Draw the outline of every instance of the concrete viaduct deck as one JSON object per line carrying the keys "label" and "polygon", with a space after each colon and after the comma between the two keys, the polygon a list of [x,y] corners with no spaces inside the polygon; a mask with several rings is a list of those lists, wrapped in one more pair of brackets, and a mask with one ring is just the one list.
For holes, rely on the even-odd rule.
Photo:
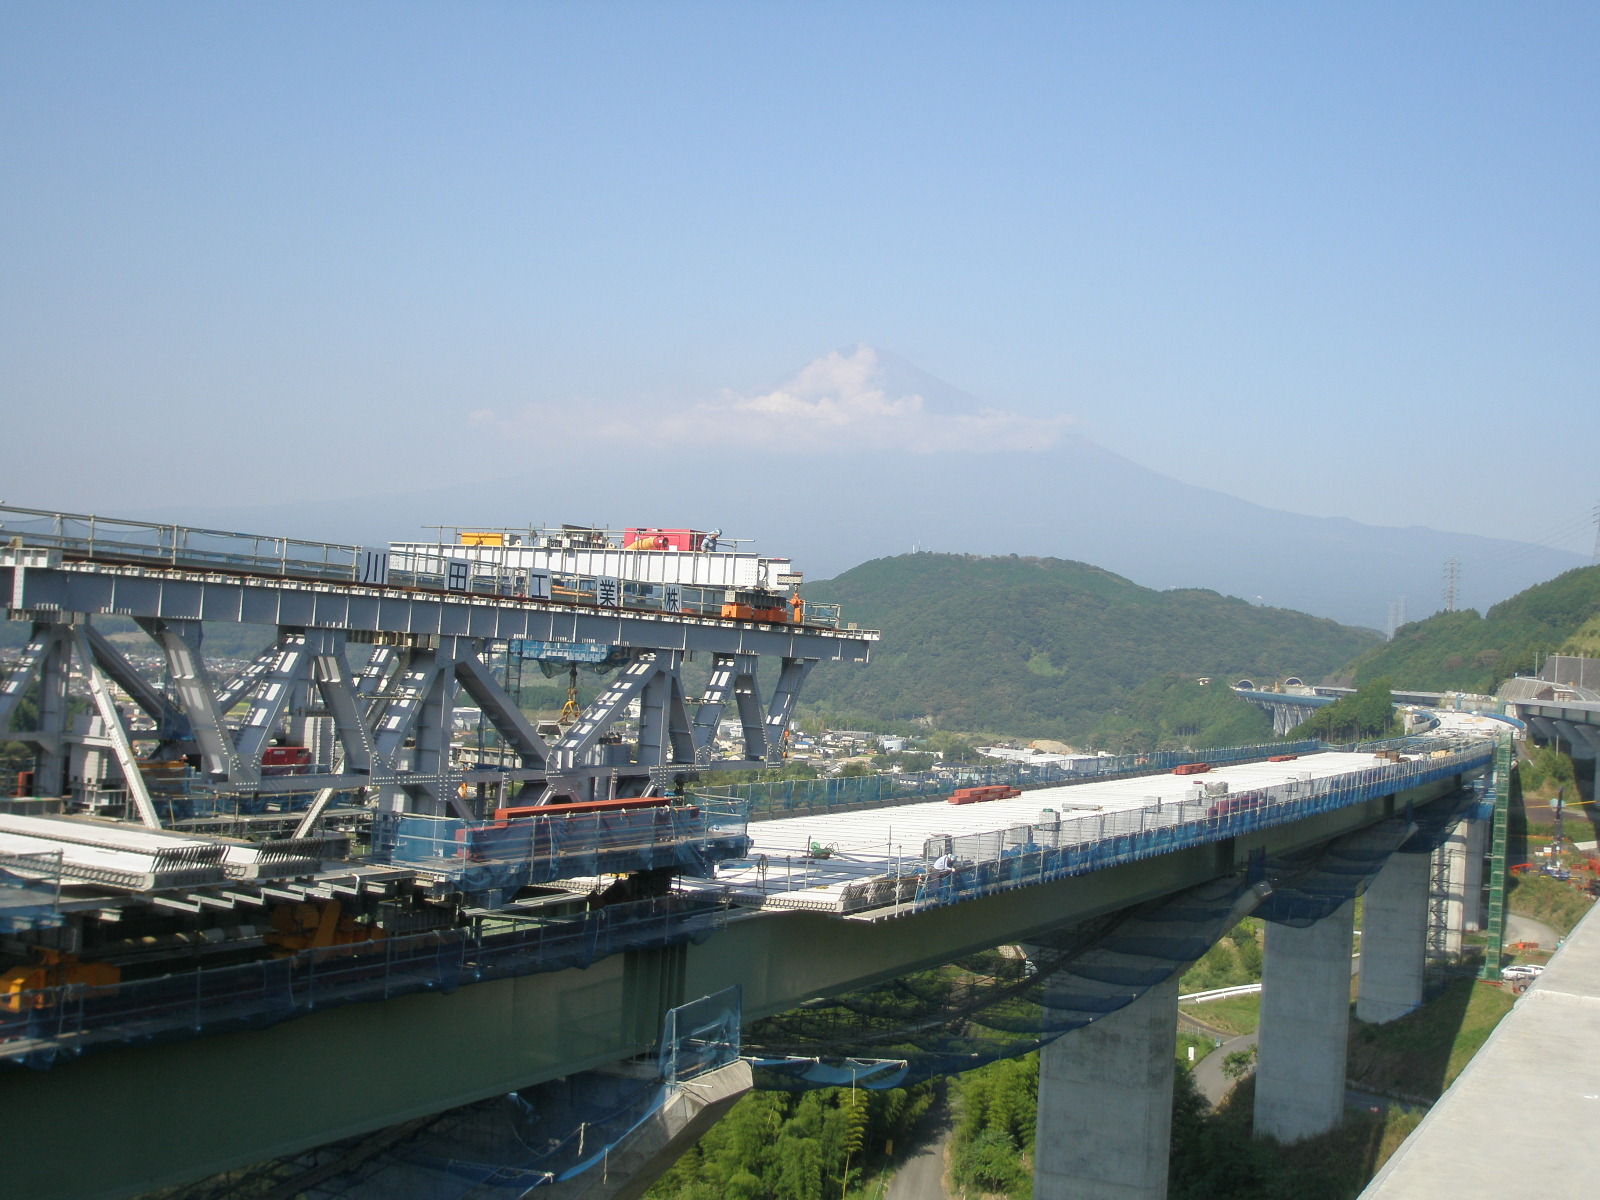
{"label": "concrete viaduct deck", "polygon": [[1600,796],[1600,703],[1589,701],[1565,700],[1516,701],[1512,706],[1517,716],[1525,721],[1537,739],[1543,742],[1561,742],[1574,759],[1589,761],[1593,770],[1594,786],[1591,796]]}
{"label": "concrete viaduct deck", "polygon": [[[702,943],[626,952],[589,967],[471,984],[446,994],[422,994],[322,1011],[266,1029],[101,1051],[45,1070],[11,1069],[3,1079],[6,1120],[0,1127],[8,1190],[39,1200],[125,1196],[360,1133],[650,1051],[668,1007],[738,985],[747,1019],[783,1012],[807,1000],[869,986],[982,949],[1041,937],[1075,923],[1239,873],[1247,862],[1294,853],[1366,829],[1459,789],[1463,777],[1451,776],[1213,842],[886,920],[853,920],[814,911],[748,911]],[[94,1130],[94,1154],[81,1151],[86,1129]]]}

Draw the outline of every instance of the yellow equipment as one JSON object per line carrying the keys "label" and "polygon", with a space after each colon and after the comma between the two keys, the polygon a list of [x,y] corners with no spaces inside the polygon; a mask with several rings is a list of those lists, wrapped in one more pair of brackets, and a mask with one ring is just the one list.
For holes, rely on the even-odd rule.
{"label": "yellow equipment", "polygon": [[577,684],[578,668],[575,662],[569,668],[569,687],[566,701],[558,718],[558,723],[562,725],[569,725],[575,723],[580,719],[581,711],[578,701],[578,691]]}
{"label": "yellow equipment", "polygon": [[38,963],[13,968],[0,974],[0,1011],[21,1012],[25,1004],[35,1008],[47,1007],[50,1002],[48,997],[36,995],[24,1000],[22,993],[71,984],[80,984],[95,988],[113,987],[120,982],[120,969],[112,965],[94,962],[81,962],[76,956],[51,949],[40,948]]}

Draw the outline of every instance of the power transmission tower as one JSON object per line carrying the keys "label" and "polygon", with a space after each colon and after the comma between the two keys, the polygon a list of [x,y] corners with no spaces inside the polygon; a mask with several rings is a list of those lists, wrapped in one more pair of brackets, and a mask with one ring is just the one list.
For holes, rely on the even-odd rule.
{"label": "power transmission tower", "polygon": [[1398,629],[1406,623],[1406,597],[1402,596],[1389,602],[1388,623],[1388,639],[1392,641]]}
{"label": "power transmission tower", "polygon": [[1600,564],[1600,502],[1597,502],[1594,511],[1594,515],[1596,527],[1596,537],[1592,557],[1594,563]]}
{"label": "power transmission tower", "polygon": [[1461,563],[1459,557],[1451,557],[1446,560],[1444,568],[1444,608],[1447,613],[1457,611],[1459,600],[1459,587],[1461,572]]}

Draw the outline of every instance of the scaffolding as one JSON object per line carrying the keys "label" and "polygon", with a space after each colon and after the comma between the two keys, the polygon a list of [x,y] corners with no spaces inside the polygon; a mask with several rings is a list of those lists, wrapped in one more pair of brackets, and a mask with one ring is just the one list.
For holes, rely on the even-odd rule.
{"label": "scaffolding", "polygon": [[1499,980],[1504,937],[1509,811],[1512,762],[1512,737],[1506,736],[1499,739],[1495,750],[1493,771],[1488,780],[1485,801],[1492,805],[1491,853],[1489,863],[1485,956],[1482,971],[1483,979]]}

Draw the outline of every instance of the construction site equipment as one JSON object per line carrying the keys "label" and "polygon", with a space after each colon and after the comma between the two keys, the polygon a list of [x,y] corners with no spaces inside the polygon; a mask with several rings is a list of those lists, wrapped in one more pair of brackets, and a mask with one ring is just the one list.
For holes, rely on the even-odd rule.
{"label": "construction site equipment", "polygon": [[118,967],[103,963],[80,961],[76,956],[47,948],[39,948],[36,963],[12,968],[0,974],[0,1011],[18,1013],[26,1009],[47,1007],[54,999],[54,989],[75,985],[99,989],[115,988],[122,975]]}
{"label": "construction site equipment", "polygon": [[790,610],[784,598],[772,592],[760,588],[732,590],[726,593],[719,615],[729,619],[746,620],[782,623],[790,620]]}
{"label": "construction site equipment", "polygon": [[949,797],[948,804],[961,805],[1011,798],[1022,794],[1021,789],[1011,785],[1000,784],[958,789]]}
{"label": "construction site equipment", "polygon": [[292,953],[304,950],[356,944],[382,939],[387,936],[383,929],[360,922],[342,912],[339,900],[329,900],[320,904],[308,902],[278,905],[271,910],[270,919],[272,931],[264,936],[265,943],[278,947],[282,953]]}
{"label": "construction site equipment", "polygon": [[[217,569],[257,576],[559,602],[600,607],[718,616],[728,588],[781,588],[780,580],[797,578],[790,561],[736,549],[721,550],[717,532],[658,530],[655,534],[698,549],[627,549],[623,532],[562,526],[561,530],[493,531],[452,529],[434,542],[392,542],[387,549],[317,542],[0,505],[0,535],[21,540],[30,562],[42,567],[69,560],[163,568]],[[816,624],[837,628],[837,617],[826,605]]]}
{"label": "construction site equipment", "polygon": [[745,855],[750,845],[743,805],[721,800],[676,806],[659,797],[641,802],[579,802],[532,807],[530,815],[486,822],[467,822],[457,818],[404,815],[374,828],[374,852],[438,881],[442,885],[492,909],[523,887],[561,879],[673,868],[697,876],[712,875],[716,863]]}
{"label": "construction site equipment", "polygon": [[623,534],[624,550],[649,550],[685,553],[715,552],[720,530],[711,532],[683,529],[626,528]]}

